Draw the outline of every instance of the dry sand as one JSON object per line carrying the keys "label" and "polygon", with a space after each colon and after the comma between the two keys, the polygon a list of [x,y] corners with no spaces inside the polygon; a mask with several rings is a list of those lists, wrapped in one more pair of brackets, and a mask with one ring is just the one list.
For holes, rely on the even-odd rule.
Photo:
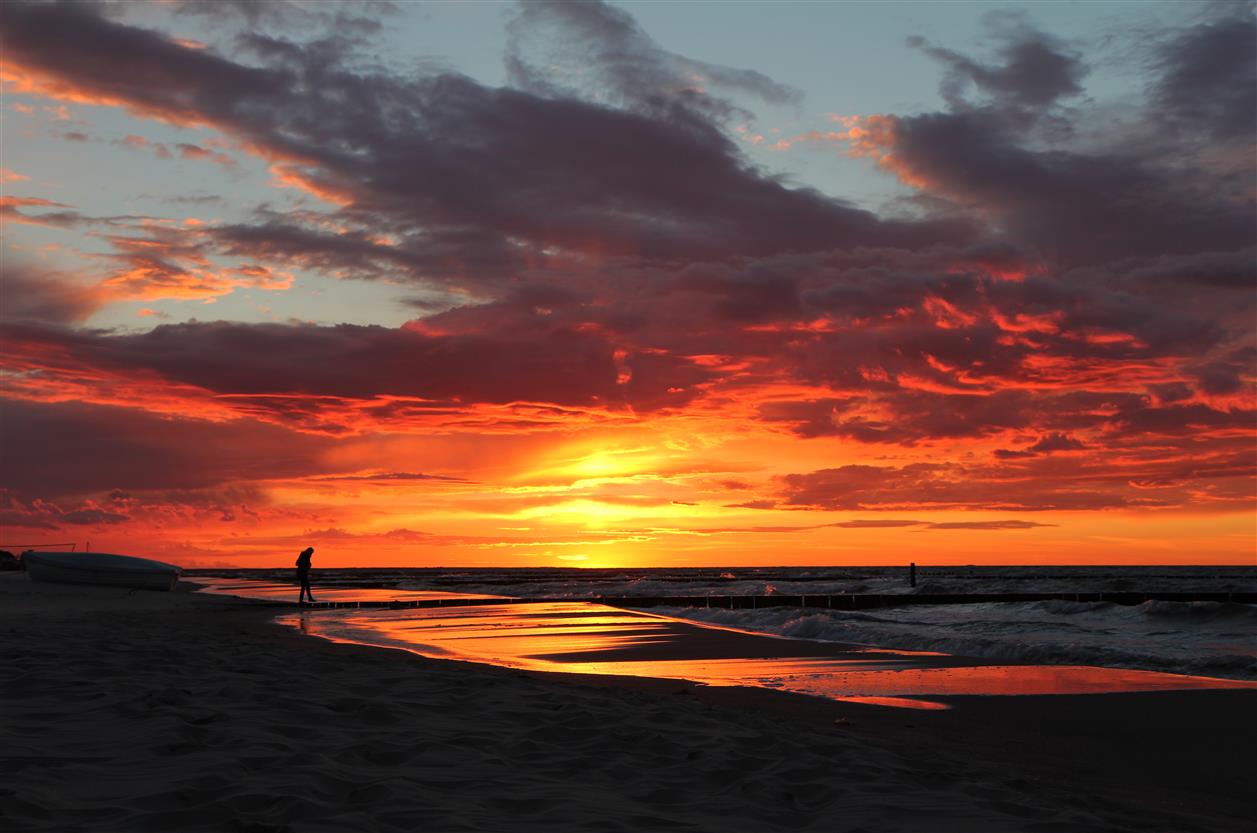
{"label": "dry sand", "polygon": [[952,712],[913,712],[756,690],[701,688],[674,681],[546,675],[416,657],[405,652],[322,642],[269,623],[270,611],[222,597],[39,584],[14,574],[0,576],[0,823],[7,831],[652,831],[1236,831],[1253,829],[1257,696],[1252,692],[1210,691],[1076,697],[954,698]]}

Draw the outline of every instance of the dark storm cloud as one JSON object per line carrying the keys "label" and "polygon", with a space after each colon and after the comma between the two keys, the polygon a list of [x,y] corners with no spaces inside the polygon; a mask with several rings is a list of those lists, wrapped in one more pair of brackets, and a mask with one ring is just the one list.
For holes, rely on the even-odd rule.
{"label": "dark storm cloud", "polygon": [[409,79],[348,68],[324,47],[269,40],[263,66],[246,66],[206,50],[188,49],[160,34],[102,19],[83,6],[10,4],[4,18],[4,48],[27,71],[80,92],[178,121],[209,122],[265,150],[314,188],[348,202],[347,220],[357,215],[374,229],[474,229],[520,238],[534,245],[625,252],[647,257],[709,257],[862,244],[918,245],[967,233],[963,223],[884,221],[805,189],[792,190],[751,170],[721,129],[694,110],[670,111],[672,118],[514,90],[486,88],[465,77],[446,74]]}
{"label": "dark storm cloud", "polygon": [[[940,394],[900,391],[886,393],[878,399],[826,400],[775,403],[761,408],[761,418],[789,424],[792,432],[802,437],[841,436],[867,443],[913,444],[925,439],[978,437],[1034,423],[1035,415],[1030,412],[1038,406],[1034,398],[1021,391],[1006,391],[988,394]],[[887,405],[883,420],[858,414],[858,406],[872,401]]]}
{"label": "dark storm cloud", "polygon": [[26,529],[56,530],[66,526],[112,526],[124,523],[131,519],[129,515],[101,507],[90,501],[78,508],[67,509],[56,503],[40,499],[24,500],[6,490],[0,490],[0,527],[11,530]]}
{"label": "dark storm cloud", "polygon": [[1059,99],[1082,93],[1080,82],[1086,72],[1079,55],[1065,48],[1058,42],[1017,19],[1010,20],[1005,16],[988,17],[988,26],[1005,42],[998,52],[1001,64],[985,64],[949,49],[933,45],[921,37],[909,38],[908,43],[939,61],[947,69],[941,87],[944,98],[956,108],[965,105],[965,88],[971,85],[1006,104],[1038,110],[1056,103]]}
{"label": "dark storm cloud", "polygon": [[855,465],[803,474],[786,475],[782,479],[786,505],[831,510],[867,510],[900,508],[929,509],[1015,509],[1020,511],[1101,509],[1125,506],[1125,499],[1098,490],[1058,489],[1042,485],[1013,490],[1003,479],[992,482],[969,482],[958,468],[932,464],[914,464],[898,468]]}
{"label": "dark storm cloud", "polygon": [[998,449],[994,451],[995,457],[1001,459],[1021,459],[1058,451],[1073,451],[1088,448],[1085,444],[1061,432],[1053,432],[1043,436],[1033,444],[1024,449],[1016,450]]}
{"label": "dark storm cloud", "polygon": [[202,234],[210,248],[226,255],[273,260],[287,265],[360,279],[390,278],[403,280],[420,276],[433,283],[472,284],[493,287],[523,272],[537,253],[513,244],[497,232],[476,227],[444,228],[432,231],[403,233],[394,243],[383,242],[367,229],[345,229],[336,234],[298,222],[293,218],[262,215],[261,221],[253,224],[228,224],[206,229]]}
{"label": "dark storm cloud", "polygon": [[0,321],[39,321],[60,324],[69,324],[82,322],[98,309],[104,301],[101,295],[64,275],[34,267],[9,254],[0,273]]}
{"label": "dark storm cloud", "polygon": [[132,493],[115,489],[90,496],[65,496],[52,500],[21,495],[0,488],[0,524],[13,529],[62,529],[69,525],[102,528],[126,523],[166,525],[195,519],[207,522],[228,523],[240,520],[258,520],[260,510],[270,504],[267,496],[253,484],[232,484],[192,489],[155,489]]}
{"label": "dark storm cloud", "polygon": [[8,58],[36,71],[47,73],[64,85],[82,85],[82,91],[150,112],[192,120],[226,114],[233,108],[231,93],[243,93],[252,85],[258,85],[253,98],[282,93],[282,79],[277,73],[238,65],[203,50],[188,48],[156,32],[109,21],[100,16],[91,3],[9,3],[0,21],[0,41]]}
{"label": "dark storm cloud", "polygon": [[576,3],[559,0],[523,0],[518,14],[509,25],[510,43],[505,63],[514,85],[550,96],[562,95],[585,96],[612,101],[638,110],[666,112],[676,106],[721,118],[738,110],[734,104],[711,94],[710,86],[727,93],[744,93],[775,104],[796,103],[801,97],[800,92],[781,84],[756,71],[719,66],[701,62],[661,49],[627,12],[597,0]]}
{"label": "dark storm cloud", "polygon": [[[786,507],[837,510],[895,509],[902,511],[943,509],[1033,511],[1196,507],[1234,511],[1250,505],[1257,466],[1247,439],[1240,437],[1205,439],[1169,450],[1163,438],[1146,438],[1138,433],[1129,438],[1111,440],[1105,454],[1038,455],[1031,459],[1005,459],[992,463],[964,462],[911,463],[904,465],[849,465],[778,477],[781,503]],[[1257,414],[1246,414],[1250,426]]]}
{"label": "dark storm cloud", "polygon": [[713,300],[713,312],[730,322],[751,323],[801,319],[804,313],[799,293],[799,276],[798,271],[761,260],[739,274],[724,276],[706,276],[702,268],[690,267],[683,272],[676,284],[679,289],[696,291],[709,295]]}
{"label": "dark storm cloud", "polygon": [[241,480],[257,480],[322,473],[327,468],[317,461],[330,447],[330,440],[293,434],[280,428],[243,421],[216,423],[151,415],[129,409],[70,403],[40,404],[0,398],[0,417],[5,439],[0,446],[0,466],[5,472],[5,487],[16,494],[52,498],[106,492],[110,490],[198,489]]}
{"label": "dark storm cloud", "polygon": [[1017,483],[1018,472],[946,464],[918,463],[900,467],[851,465],[803,474],[792,474],[781,477],[785,504],[825,509],[861,510],[906,507],[921,509],[1014,509],[1024,511],[1100,509],[1124,506],[1128,501],[1126,497],[1099,489],[1043,482]]}
{"label": "dark storm cloud", "polygon": [[1116,415],[1112,420],[1118,431],[1130,434],[1153,434],[1174,435],[1221,429],[1250,430],[1257,425],[1257,411],[1250,408],[1214,408],[1202,403],[1138,408]]}
{"label": "dark storm cloud", "polygon": [[373,18],[347,12],[370,12],[377,15],[395,14],[398,10],[396,5],[386,0],[373,0],[369,3],[339,2],[335,0],[324,0],[314,5],[286,0],[177,0],[172,4],[179,15],[209,17],[221,23],[237,18],[253,26],[268,24],[280,26],[309,26],[313,24],[347,26],[370,32],[377,31],[382,24]]}
{"label": "dark storm cloud", "polygon": [[1064,265],[1081,265],[1139,255],[1180,255],[1202,251],[1223,251],[1249,247],[1253,244],[1252,205],[1218,200],[1203,172],[1191,176],[1158,165],[1158,161],[1113,151],[1079,152],[1035,149],[1007,134],[998,120],[985,110],[929,114],[896,120],[894,148],[895,161],[912,177],[924,181],[929,190],[966,205],[978,207],[994,216],[1013,240],[1036,248]]}
{"label": "dark storm cloud", "polygon": [[403,272],[412,262],[398,248],[380,244],[364,231],[348,231],[338,234],[329,233],[276,218],[267,218],[264,222],[253,224],[223,224],[203,232],[217,250],[227,255],[266,259],[326,272],[346,271],[357,277],[372,278]]}
{"label": "dark storm cloud", "polygon": [[[227,395],[240,413],[326,433],[358,430],[319,414],[343,406],[367,420],[454,418],[473,404],[521,402],[659,410],[782,383],[793,390],[752,404],[761,420],[803,438],[837,437],[882,446],[994,440],[996,467],[828,469],[787,482],[780,501],[748,501],[755,508],[889,508],[914,501],[936,508],[1080,509],[1184,503],[1178,484],[1205,477],[1208,467],[1182,468],[1196,443],[1251,430],[1253,287],[1257,279],[1252,181],[1253,24],[1248,17],[1223,17],[1150,42],[1152,75],[1145,105],[1101,125],[1083,88],[1089,56],[1014,19],[997,20],[994,53],[982,59],[918,40],[943,67],[944,111],[889,117],[860,150],[901,176],[931,207],[929,221],[885,219],[805,188],[792,188],[752,168],[726,130],[746,97],[788,104],[795,94],[758,73],[704,64],[661,50],[624,11],[603,4],[527,3],[511,25],[510,68],[518,88],[491,88],[454,73],[403,75],[362,63],[357,30],[300,41],[273,21],[241,38],[235,53],[185,47],[159,33],[106,20],[86,5],[9,3],[0,19],[4,52],[42,90],[126,106],[144,115],[219,128],[270,162],[277,179],[328,200],[324,212],[259,210],[249,222],[112,239],[120,261],[157,277],[186,278],[199,257],[227,256],[357,278],[439,282],[473,301],[398,329],[193,323],[132,335],[27,326],[13,331],[14,358],[50,379],[157,379]],[[1077,460],[1141,442],[1159,445],[1162,456],[1119,483]],[[19,317],[68,323],[88,308],[36,287]],[[86,223],[64,210],[25,218],[29,222]],[[58,206],[36,201],[8,207],[30,215]],[[264,14],[259,6],[232,4],[237,20]]]}
{"label": "dark storm cloud", "polygon": [[836,430],[836,423],[842,413],[850,409],[859,400],[826,398],[822,399],[802,401],[780,401],[761,404],[758,410],[759,418],[768,422],[780,422],[789,424],[792,432],[801,437],[815,437],[833,435]]}
{"label": "dark storm cloud", "polygon": [[1153,60],[1160,76],[1151,88],[1159,113],[1178,131],[1200,133],[1215,139],[1251,142],[1257,129],[1257,97],[1252,93],[1257,87],[1257,23],[1253,21],[1250,3],[1233,4],[1236,14],[1192,27],[1164,43]]}
{"label": "dark storm cloud", "polygon": [[[953,394],[912,391],[887,392],[876,398],[782,402],[761,406],[760,418],[789,425],[791,432],[802,437],[839,436],[864,442],[909,445],[930,440],[980,438],[1033,426],[1062,429],[1044,434],[1038,441],[1023,451],[998,450],[996,456],[1009,459],[1087,448],[1084,443],[1063,433],[1067,430],[1092,430],[1110,441],[1134,435],[1156,434],[1169,436],[1199,431],[1235,429],[1257,424],[1257,413],[1250,408],[1212,407],[1201,403],[1157,405],[1146,395],[1010,390],[978,394]],[[862,414],[862,406],[875,403],[886,416],[880,419]]]}
{"label": "dark storm cloud", "polygon": [[615,347],[598,334],[556,329],[523,335],[430,335],[410,329],[347,325],[334,326],[192,322],[158,327],[136,335],[110,335],[28,325],[6,327],[5,346],[14,363],[24,359],[43,369],[75,374],[151,375],[219,393],[261,395],[248,406],[279,413],[320,407],[317,397],[370,399],[382,395],[419,397],[465,404],[534,401],[571,405],[629,407],[645,410],[683,404],[695,395],[694,386],[708,377],[704,370],[668,356],[626,354],[617,359]]}
{"label": "dark storm cloud", "polygon": [[[1216,170],[1199,159],[1207,150],[1198,137],[1234,139],[1251,149],[1257,120],[1257,41],[1249,10],[1206,24],[1155,41],[1151,100],[1140,117],[1149,135],[1135,135],[1129,126],[1099,132],[1084,146],[1060,142],[1075,132],[1084,113],[1051,109],[1063,97],[1080,93],[1083,67],[1079,54],[1020,23],[995,34],[1003,39],[997,64],[988,64],[918,39],[913,41],[946,67],[942,88],[948,111],[894,119],[891,166],[926,192],[974,209],[993,219],[1011,240],[1032,247],[1063,266],[1101,262],[1132,256],[1177,255],[1252,247],[1252,189],[1235,189],[1235,169]],[[959,95],[969,83],[988,95],[974,103]],[[1166,134],[1166,124],[1176,128],[1181,140],[1175,145]],[[1243,166],[1251,172],[1251,152]]]}
{"label": "dark storm cloud", "polygon": [[[1253,299],[1238,290],[1257,278],[1251,251],[1127,259],[1120,262],[1010,280],[990,277],[989,270],[1017,275],[1044,267],[1025,255],[1006,249],[996,258],[978,249],[935,248],[920,252],[879,249],[827,252],[688,266],[665,288],[688,296],[685,305],[691,320],[709,314],[713,325],[806,322],[824,318],[842,326],[787,339],[808,373],[832,383],[858,384],[858,364],[881,366],[892,379],[904,371],[940,380],[946,375],[926,361],[928,355],[965,370],[968,384],[953,374],[947,382],[959,390],[988,380],[1024,378],[1026,361],[1045,355],[1111,360],[1163,355],[1205,354],[1247,334]],[[1127,339],[1094,340],[1094,334],[1127,335]],[[755,349],[753,339],[744,336],[741,350]]]}
{"label": "dark storm cloud", "polygon": [[[1179,288],[1194,293],[1206,289],[1240,290],[1246,293],[1257,283],[1257,249],[1246,248],[1233,251],[1204,251],[1176,257],[1170,256],[1134,260],[1114,265],[1106,274],[1096,271],[1083,271],[1079,273],[1083,280],[1092,281],[1103,280],[1107,277],[1133,289],[1143,285],[1154,284],[1159,294]],[[1242,297],[1227,302],[1243,301]]]}
{"label": "dark storm cloud", "polygon": [[1054,432],[1043,436],[1026,450],[1039,453],[1049,453],[1055,451],[1065,451],[1080,450],[1086,447],[1083,443],[1060,432]]}
{"label": "dark storm cloud", "polygon": [[1200,390],[1209,395],[1228,395],[1237,393],[1244,388],[1245,378],[1257,364],[1257,347],[1247,346],[1211,361],[1188,367],[1188,371],[1195,379]]}

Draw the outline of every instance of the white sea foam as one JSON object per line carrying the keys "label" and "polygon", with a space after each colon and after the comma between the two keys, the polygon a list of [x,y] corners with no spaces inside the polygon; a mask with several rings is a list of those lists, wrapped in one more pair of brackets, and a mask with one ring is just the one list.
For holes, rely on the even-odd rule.
{"label": "white sea foam", "polygon": [[[920,566],[916,587],[910,587],[906,567],[772,567],[613,569],[541,568],[375,568],[317,569],[314,576],[319,585],[494,594],[527,598],[579,598],[601,596],[790,595],[949,593],[1257,592],[1257,567],[1195,567],[1173,566],[1120,567],[1036,566]],[[188,570],[188,575],[208,574],[291,582],[292,569],[236,570]]]}
{"label": "white sea foam", "polygon": [[865,611],[823,611],[786,607],[751,610],[683,607],[651,608],[652,612],[747,630],[792,637],[915,650],[936,651],[1002,661],[1093,665],[1250,680],[1257,680],[1257,605],[1204,602],[1149,602],[1134,606],[1101,603],[1041,602],[897,607]]}
{"label": "white sea foam", "polygon": [[[912,650],[933,650],[1003,661],[1096,665],[1255,680],[1257,676],[1257,605],[1207,602],[1149,602],[1135,606],[1085,602],[1047,601],[1023,603],[911,606],[850,611],[785,608],[739,610],[669,607],[669,614],[767,633]],[[647,596],[822,595],[916,593],[1088,593],[1111,592],[1162,593],[1228,593],[1257,591],[1257,568],[1158,566],[1134,567],[920,567],[916,588],[908,587],[906,568],[896,567],[671,568],[629,571],[540,568],[494,569],[490,568],[356,569],[316,571],[316,587],[337,588],[371,587],[558,599]],[[220,571],[247,577],[291,581],[291,570]]]}
{"label": "white sea foam", "polygon": [[401,589],[441,589],[531,598],[582,598],[594,596],[797,595],[880,594],[1171,592],[1257,592],[1257,570],[1251,568],[1158,566],[1154,567],[965,567],[920,567],[915,586],[910,586],[906,567],[859,567],[684,569],[656,569],[636,571],[561,569],[414,571],[399,579]]}

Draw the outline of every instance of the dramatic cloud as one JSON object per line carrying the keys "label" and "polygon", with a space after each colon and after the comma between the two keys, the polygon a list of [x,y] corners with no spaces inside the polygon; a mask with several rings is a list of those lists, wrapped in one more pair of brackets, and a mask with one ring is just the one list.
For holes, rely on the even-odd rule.
{"label": "dramatic cloud", "polygon": [[117,525],[132,520],[129,515],[103,508],[89,501],[80,508],[67,510],[54,503],[38,499],[24,502],[7,492],[0,491],[0,525],[7,529],[56,530],[66,527],[96,527]]}
{"label": "dramatic cloud", "polygon": [[373,326],[252,325],[218,322],[165,325],[135,335],[107,335],[20,323],[6,328],[2,340],[11,365],[38,374],[39,385],[59,377],[80,386],[81,395],[92,397],[95,378],[110,389],[124,381],[149,387],[175,383],[222,396],[248,397],[239,406],[258,412],[290,413],[306,404],[313,409],[343,400],[360,400],[385,406],[385,398],[414,398],[417,408],[481,403],[542,402],[563,405],[648,410],[685,404],[709,374],[702,368],[672,357],[622,352],[598,333],[557,328],[525,334],[430,334],[412,326],[395,329]]}
{"label": "dramatic cloud", "polygon": [[[582,95],[638,110],[666,115],[690,109],[716,117],[728,115],[737,109],[731,102],[711,95],[709,86],[730,93],[746,93],[772,103],[798,102],[801,94],[756,71],[711,65],[660,49],[628,13],[597,0],[579,3],[556,0],[526,0],[509,26],[511,41],[506,63],[515,85],[550,96]],[[536,58],[530,54],[533,50],[543,53]]]}
{"label": "dramatic cloud", "polygon": [[851,465],[780,477],[781,493],[784,505],[836,510],[901,510],[948,509],[1026,511],[1087,510],[1122,508],[1166,509],[1198,504],[1203,508],[1237,510],[1249,503],[1257,460],[1241,448],[1198,449],[1191,460],[1168,460],[1156,446],[1144,450],[1130,449],[1111,461],[1067,458],[996,464],[952,463],[913,463],[901,466]]}
{"label": "dramatic cloud", "polygon": [[[709,64],[665,49],[623,9],[598,2],[526,2],[505,19],[505,86],[492,87],[420,55],[404,67],[386,47],[381,20],[410,13],[407,6],[185,1],[157,6],[12,0],[0,16],[3,85],[25,110],[66,153],[121,154],[128,163],[216,178],[102,217],[100,197],[4,169],[0,215],[21,247],[2,273],[5,516],[34,529],[220,523],[285,524],[270,538],[292,544],[297,529],[340,530],[348,541],[376,541],[381,529],[452,528],[471,517],[504,527],[584,524],[588,531],[497,537],[504,546],[566,546],[677,532],[891,536],[929,530],[1034,530],[1047,522],[910,514],[932,512],[1232,513],[1251,506],[1257,417],[1257,198],[1252,187],[1257,124],[1257,34],[1248,4],[1216,4],[1172,31],[1151,27],[1107,54],[1040,30],[1021,14],[990,15],[982,54],[916,36],[903,48],[937,63],[941,103],[936,110],[806,116],[802,93],[755,70]],[[774,172],[744,136],[788,108],[794,119],[831,119],[806,144],[845,153],[907,195],[877,213]],[[895,513],[887,518],[818,517],[818,524],[747,526],[745,518],[785,512]],[[69,121],[72,106],[116,107],[126,126]],[[1138,85],[1106,100],[1112,66],[1124,62],[1139,70]],[[434,546],[492,546],[496,532],[421,537]],[[488,451],[490,435],[537,442],[501,461]],[[477,492],[442,504],[427,489]],[[394,459],[377,452],[401,435],[407,443]]]}
{"label": "dramatic cloud", "polygon": [[[322,42],[308,47],[256,34],[248,43],[264,64],[246,65],[151,31],[105,20],[83,5],[14,3],[5,11],[3,43],[16,89],[81,101],[115,104],[177,124],[212,124],[273,163],[277,174],[296,186],[344,207],[345,220],[399,234],[398,249],[475,231],[521,242],[520,263],[544,247],[668,258],[700,258],[862,244],[921,245],[966,233],[957,223],[885,221],[802,188],[791,190],[749,168],[720,128],[697,112],[647,113],[605,107],[573,99],[484,87],[465,77],[446,74],[407,80],[352,69]],[[724,74],[744,87],[753,75]],[[578,11],[551,11],[568,18]]]}
{"label": "dramatic cloud", "polygon": [[948,68],[941,86],[944,96],[953,107],[965,106],[964,88],[970,84],[1006,105],[1036,110],[1052,105],[1059,99],[1082,93],[1080,83],[1085,71],[1078,56],[1065,50],[1052,39],[1028,27],[1021,21],[997,16],[991,20],[995,34],[1006,43],[998,52],[1003,64],[985,65],[954,51],[933,45],[919,36],[909,38],[909,44],[919,48]]}
{"label": "dramatic cloud", "polygon": [[200,489],[229,483],[325,473],[330,466],[321,460],[332,446],[321,438],[299,436],[275,427],[242,421],[219,423],[147,415],[134,410],[67,403],[41,404],[2,400],[0,410],[6,440],[0,447],[0,462],[7,473],[4,487],[17,495],[56,498],[132,490]]}
{"label": "dramatic cloud", "polygon": [[85,286],[69,276],[39,269],[9,258],[0,274],[0,320],[20,321],[25,320],[67,324],[80,323],[102,306],[106,299],[99,289]]}
{"label": "dramatic cloud", "polygon": [[1022,450],[1015,450],[997,449],[994,453],[997,458],[1006,459],[1014,459],[1035,456],[1056,451],[1073,451],[1085,449],[1086,445],[1079,441],[1060,432],[1055,432],[1042,436],[1037,442]]}
{"label": "dramatic cloud", "polygon": [[1152,89],[1159,111],[1176,129],[1191,133],[1200,133],[1215,139],[1251,142],[1257,129],[1257,101],[1251,93],[1257,86],[1257,28],[1246,4],[1237,4],[1239,14],[1193,27],[1165,43],[1155,58],[1160,77]]}

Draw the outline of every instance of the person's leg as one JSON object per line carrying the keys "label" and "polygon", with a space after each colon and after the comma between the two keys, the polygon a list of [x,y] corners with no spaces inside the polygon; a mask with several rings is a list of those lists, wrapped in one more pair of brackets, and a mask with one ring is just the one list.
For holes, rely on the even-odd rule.
{"label": "person's leg", "polygon": [[308,574],[303,577],[302,583],[308,600],[312,603],[315,601],[313,597]]}

